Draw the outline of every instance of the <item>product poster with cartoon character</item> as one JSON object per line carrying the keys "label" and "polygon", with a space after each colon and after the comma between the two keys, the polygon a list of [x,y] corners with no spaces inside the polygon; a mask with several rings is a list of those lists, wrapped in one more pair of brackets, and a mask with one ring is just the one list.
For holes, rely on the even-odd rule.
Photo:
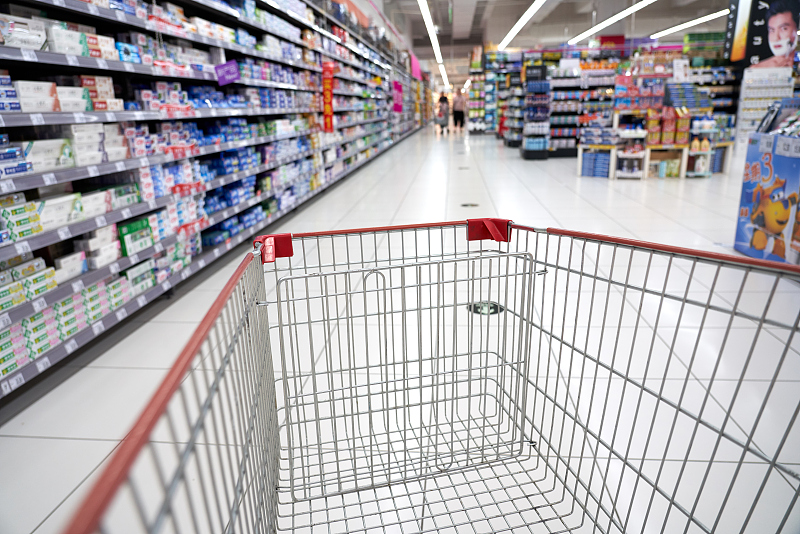
{"label": "product poster with cartoon character", "polygon": [[742,0],[736,4],[732,4],[728,22],[725,54],[733,63],[744,62],[744,66],[763,68],[792,67],[797,47],[798,37],[797,33],[800,28],[800,0]]}
{"label": "product poster with cartoon character", "polygon": [[751,257],[800,264],[800,210],[798,206],[800,199],[800,157],[794,157],[791,148],[799,149],[800,139],[754,133],[749,139],[735,243],[735,249]]}

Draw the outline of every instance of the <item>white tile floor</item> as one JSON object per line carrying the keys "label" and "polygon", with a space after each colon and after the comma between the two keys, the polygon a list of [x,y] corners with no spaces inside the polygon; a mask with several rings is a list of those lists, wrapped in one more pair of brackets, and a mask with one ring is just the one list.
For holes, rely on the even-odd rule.
{"label": "white tile floor", "polygon": [[[278,233],[456,220],[480,217],[502,217],[535,227],[560,227],[730,253],[740,193],[741,164],[734,164],[731,176],[718,175],[704,180],[609,181],[575,176],[575,159],[556,159],[543,162],[520,160],[518,150],[506,148],[492,136],[439,137],[425,131],[405,141],[271,231]],[[107,460],[240,260],[236,256],[223,268],[151,320],[114,347],[0,429],[0,456],[5,460],[0,474],[1,532],[10,534],[59,532]],[[678,360],[667,372],[668,379],[649,383],[656,373],[665,371],[669,352],[663,340],[672,340],[675,316],[668,313],[653,335],[656,356],[647,376],[647,386],[656,389],[663,383],[665,397],[678,401],[695,346],[711,346],[706,355],[719,345],[719,328],[698,337],[682,329],[675,355]],[[800,380],[800,356],[795,338],[774,396],[782,402],[796,398]],[[752,408],[763,393],[763,379],[757,368],[735,405],[736,425],[757,417]],[[634,344],[630,335],[631,317],[623,315],[621,326],[607,335],[593,317],[578,317],[578,337],[617,336],[630,353]],[[680,404],[702,403],[707,391],[701,386],[714,373],[713,361],[701,357],[693,367],[695,379]],[[735,393],[735,383],[722,381],[713,386],[708,417],[725,418],[722,409]],[[745,355],[730,349],[720,369],[724,378],[739,376]],[[784,429],[791,417],[791,409],[766,411],[766,421]],[[798,467],[797,441],[787,445],[781,459]],[[603,350],[599,358],[618,370],[626,366],[627,359],[615,360]],[[742,328],[733,337],[747,347],[752,341],[752,333]],[[631,376],[646,376],[641,360],[632,366]],[[580,414],[589,416],[587,400],[579,406]],[[794,310],[792,291],[783,305]],[[618,392],[618,385],[605,385],[600,388]],[[727,300],[736,296],[734,279]],[[764,438],[774,449],[774,435]],[[682,450],[675,453],[678,460],[688,453]],[[763,343],[777,343],[774,335]],[[616,430],[602,427],[602,435]],[[625,348],[616,351],[628,358]],[[777,357],[770,354],[772,368]],[[580,377],[572,385],[580,388]],[[565,322],[574,325],[575,316]]]}

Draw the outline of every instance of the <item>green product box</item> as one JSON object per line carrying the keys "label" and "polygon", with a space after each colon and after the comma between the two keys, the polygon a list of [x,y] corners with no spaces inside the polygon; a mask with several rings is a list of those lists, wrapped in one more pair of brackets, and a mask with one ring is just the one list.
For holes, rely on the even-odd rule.
{"label": "green product box", "polygon": [[27,288],[26,292],[26,296],[28,300],[32,300],[43,294],[52,290],[57,287],[57,282],[53,277],[40,284]]}
{"label": "green product box", "polygon": [[84,299],[88,296],[90,296],[99,292],[105,288],[105,283],[101,281],[94,284],[90,286],[85,288],[81,291],[81,295]]}
{"label": "green product box", "polygon": [[0,217],[4,220],[8,220],[37,211],[38,204],[34,202],[27,202],[18,204],[4,208],[0,211]]}
{"label": "green product box", "polygon": [[15,229],[11,230],[10,235],[10,239],[13,241],[18,241],[32,236],[44,232],[42,225],[38,223],[21,228],[23,229]]}
{"label": "green product box", "polygon": [[147,218],[143,218],[118,227],[118,231],[120,239],[123,256],[129,256],[153,245],[152,232]]}
{"label": "green product box", "polygon": [[52,266],[42,271],[36,273],[21,280],[23,285],[26,289],[40,285],[45,282],[51,279],[55,280],[55,270]]}
{"label": "green product box", "polygon": [[62,341],[68,338],[73,336],[83,329],[87,326],[87,322],[83,322],[79,324],[76,324],[69,329],[61,332],[59,335],[59,339]]}
{"label": "green product box", "polygon": [[16,293],[1,300],[0,301],[0,311],[6,310],[25,302],[26,298],[25,293]]}
{"label": "green product box", "polygon": [[57,333],[57,328],[54,327],[50,329],[40,332],[32,337],[28,338],[28,343],[31,343],[35,345],[45,342],[49,338],[54,337]]}
{"label": "green product box", "polygon": [[29,344],[28,347],[30,353],[33,357],[40,355],[61,343],[60,340],[57,336],[54,338],[48,338],[46,342],[45,342],[40,345]]}
{"label": "green product box", "polygon": [[152,275],[150,277],[132,285],[133,294],[136,295],[140,294],[155,286],[155,279]]}
{"label": "green product box", "polygon": [[40,215],[36,212],[27,212],[20,215],[2,219],[7,229],[21,231],[32,225],[39,224],[41,221]]}
{"label": "green product box", "polygon": [[105,309],[91,315],[87,314],[87,319],[88,323],[92,324],[101,319],[111,310]]}
{"label": "green product box", "polygon": [[14,324],[9,327],[1,331],[0,332],[0,342],[1,342],[9,338],[14,338],[20,335],[22,335],[23,329],[22,325],[18,324]]}
{"label": "green product box", "polygon": [[[20,322],[23,328],[29,328],[33,325],[40,323],[49,318],[55,318],[55,313],[53,308],[47,308],[42,311],[24,319]],[[2,339],[2,334],[0,334],[0,339]]]}
{"label": "green product box", "polygon": [[21,282],[16,281],[12,283],[5,286],[0,287],[0,299],[4,299],[14,294],[23,292],[24,288]]}
{"label": "green product box", "polygon": [[25,340],[24,336],[19,336],[14,338],[6,340],[0,344],[0,353],[9,350],[13,349],[17,347],[24,346]]}

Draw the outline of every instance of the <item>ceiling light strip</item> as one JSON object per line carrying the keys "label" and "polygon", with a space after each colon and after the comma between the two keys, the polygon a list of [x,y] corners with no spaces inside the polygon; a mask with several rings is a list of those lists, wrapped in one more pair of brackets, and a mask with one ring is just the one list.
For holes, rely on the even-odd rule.
{"label": "ceiling light strip", "polygon": [[607,27],[656,2],[658,0],[643,0],[594,26],[588,30],[569,40],[568,45],[574,45],[587,38],[593,35]]}
{"label": "ceiling light strip", "polygon": [[431,15],[427,1],[428,0],[418,0],[419,7],[428,33],[437,63],[441,64],[443,60]]}
{"label": "ceiling light strip", "polygon": [[721,17],[726,16],[731,12],[728,8],[720,11],[686,22],[664,30],[651,35],[651,39],[657,39],[683,30]]}
{"label": "ceiling light strip", "polygon": [[498,46],[498,50],[500,51],[504,50],[513,39],[524,27],[530,20],[541,8],[545,4],[546,0],[535,0],[531,5],[514,25]]}
{"label": "ceiling light strip", "polygon": [[444,65],[440,62],[438,65],[444,84],[446,89],[449,89],[450,86],[446,71]]}

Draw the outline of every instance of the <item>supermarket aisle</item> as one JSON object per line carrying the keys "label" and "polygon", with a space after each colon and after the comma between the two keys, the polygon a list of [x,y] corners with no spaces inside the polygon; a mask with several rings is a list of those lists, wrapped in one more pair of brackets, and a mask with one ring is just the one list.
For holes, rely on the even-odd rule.
{"label": "supermarket aisle", "polygon": [[[535,162],[521,160],[517,149],[507,149],[492,136],[438,137],[426,130],[401,143],[285,222],[274,226],[272,232],[291,232],[427,222],[496,216],[535,226],[556,226],[719,251],[730,252],[740,191],[741,165],[734,165],[732,175],[694,181],[684,180],[615,181],[575,177],[575,159]],[[58,532],[86,492],[103,463],[126,432],[242,256],[234,252],[226,266],[149,321],[139,318],[142,327],[0,429],[0,453],[4,460],[0,499],[9,513],[0,514],[0,533]]]}

